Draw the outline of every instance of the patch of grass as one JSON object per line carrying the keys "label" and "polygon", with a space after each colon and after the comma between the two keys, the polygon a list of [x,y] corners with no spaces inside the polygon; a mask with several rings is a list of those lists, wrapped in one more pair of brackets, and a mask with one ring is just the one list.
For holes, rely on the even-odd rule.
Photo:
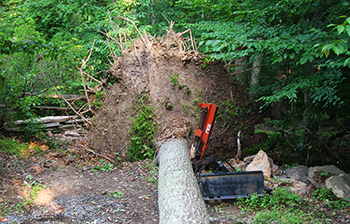
{"label": "patch of grass", "polygon": [[26,154],[26,150],[27,151],[29,147],[29,143],[20,143],[19,141],[9,138],[0,138],[0,151],[16,156],[21,157]]}
{"label": "patch of grass", "polygon": [[158,171],[158,167],[156,166],[150,165],[152,164],[148,164],[145,166],[149,171],[150,176],[146,177],[146,178],[149,182],[156,183],[158,182],[158,176],[157,178]]}
{"label": "patch of grass", "polygon": [[30,197],[29,202],[30,202],[34,201],[36,197],[40,190],[46,187],[46,186],[39,181],[35,180],[32,175],[31,176],[30,174],[26,176],[26,181],[24,181],[24,184],[30,188],[32,189],[30,193]]}
{"label": "patch of grass", "polygon": [[107,163],[105,164],[100,166],[96,166],[91,169],[94,171],[98,171],[107,172],[112,170],[115,166],[115,165],[111,163]]}
{"label": "patch of grass", "polygon": [[254,218],[256,223],[322,223],[326,223],[323,216],[322,217],[310,210],[309,200],[302,198],[297,195],[290,192],[289,188],[278,187],[274,189],[274,190],[272,195],[266,194],[262,197],[260,197],[256,194],[252,194],[250,198],[239,198],[237,204],[242,210],[255,211],[256,213]]}
{"label": "patch of grass", "polygon": [[332,190],[328,188],[323,188],[325,189],[316,189],[312,194],[313,197],[318,200],[323,202],[326,206],[332,209],[341,209],[350,208],[350,200],[344,201],[346,200],[339,199],[333,194]]}
{"label": "patch of grass", "polygon": [[118,198],[122,198],[124,195],[124,193],[120,191],[115,191],[109,194],[110,197]]}
{"label": "patch of grass", "polygon": [[174,86],[180,85],[179,84],[178,80],[179,74],[175,74],[170,77],[171,81],[171,85]]}
{"label": "patch of grass", "polygon": [[173,86],[177,86],[179,90],[180,90],[184,89],[184,93],[188,95],[192,92],[191,91],[188,86],[189,85],[181,85],[179,81],[178,82],[179,74],[175,74],[170,77],[172,87]]}

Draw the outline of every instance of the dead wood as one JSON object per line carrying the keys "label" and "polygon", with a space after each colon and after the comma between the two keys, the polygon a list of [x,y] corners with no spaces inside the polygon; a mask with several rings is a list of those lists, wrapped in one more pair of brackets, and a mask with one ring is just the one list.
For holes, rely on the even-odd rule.
{"label": "dead wood", "polygon": [[242,154],[241,145],[241,130],[240,130],[237,135],[237,153],[235,159],[240,160],[241,158],[241,152]]}

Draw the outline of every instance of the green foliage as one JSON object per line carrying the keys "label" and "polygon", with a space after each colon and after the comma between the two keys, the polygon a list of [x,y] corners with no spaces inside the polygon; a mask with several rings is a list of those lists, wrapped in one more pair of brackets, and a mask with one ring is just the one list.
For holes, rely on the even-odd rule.
{"label": "green foliage", "polygon": [[179,85],[179,81],[178,80],[179,74],[175,74],[170,77],[171,81],[171,85],[174,86],[175,86]]}
{"label": "green foliage", "polygon": [[[228,99],[227,101],[223,102],[221,100],[222,105],[220,106],[224,108],[227,115],[232,125],[234,126],[235,130],[244,130],[245,128],[243,124],[244,123],[239,123],[238,118],[250,112],[250,110],[247,110],[246,107],[241,108],[241,106],[238,106],[235,100],[233,99]],[[225,116],[222,110],[220,110],[218,111],[217,120],[222,119],[225,121],[225,125],[229,125]]]}
{"label": "green foliage", "polygon": [[155,122],[153,118],[154,114],[151,106],[146,105],[146,103],[148,96],[144,96],[140,96],[140,100],[139,98],[137,108],[135,111],[134,116],[135,117],[131,118],[132,123],[132,127],[129,131],[131,135],[131,143],[129,148],[127,152],[130,158],[134,161],[143,160],[149,158],[153,158],[155,151],[153,143],[155,141],[154,138],[155,130],[156,126]]}
{"label": "green foliage", "polygon": [[[319,140],[319,127],[332,119],[325,114],[334,114],[335,110],[343,114],[342,117],[335,115],[340,120],[338,134],[343,135],[348,118],[345,112],[349,110],[348,98],[345,94],[344,90],[349,87],[349,42],[349,12],[348,2],[340,1],[303,0],[299,1],[292,0],[284,1],[264,1],[250,0],[242,2],[226,0],[228,1],[214,1],[202,3],[202,1],[179,1],[180,6],[193,10],[192,17],[202,17],[199,22],[192,24],[194,36],[199,40],[199,49],[208,55],[207,61],[218,60],[230,61],[244,57],[247,58],[239,69],[250,68],[258,55],[263,55],[259,87],[254,86],[254,93],[259,95],[258,103],[261,110],[267,113],[271,111],[273,105],[282,102],[284,103],[283,117],[286,118],[276,127],[277,134],[271,139],[269,143],[282,145],[276,151],[280,150],[283,146],[287,146],[288,150],[293,151],[306,158],[306,153],[311,153],[314,157],[306,161],[309,165],[322,160],[308,149],[312,144],[312,149],[326,151],[329,146],[328,139]],[[237,80],[245,75],[248,80],[251,74],[249,70],[244,74],[236,75]],[[238,70],[238,66],[230,68],[233,73]],[[203,7],[208,4],[212,7]],[[286,133],[282,130],[291,130]],[[273,144],[268,147],[273,149]],[[338,17],[344,14],[348,16]],[[330,31],[334,27],[335,32]],[[249,82],[245,83],[249,88]],[[340,161],[337,157],[334,161]]]}
{"label": "green foliage", "polygon": [[123,197],[124,195],[125,194],[121,191],[115,191],[111,193],[110,192],[109,196],[114,198],[118,198],[118,199]]}
{"label": "green foliage", "polygon": [[0,150],[3,152],[20,157],[22,157],[25,152],[28,148],[29,147],[29,143],[20,143],[17,141],[13,139],[9,138],[0,138]]}
{"label": "green foliage", "polygon": [[31,174],[30,174],[26,176],[26,181],[23,183],[31,189],[29,202],[32,203],[35,199],[40,190],[46,187],[44,184],[37,180],[35,180]]}
{"label": "green foliage", "polygon": [[185,94],[189,95],[191,92],[191,91],[188,86],[189,85],[181,85],[179,81],[178,82],[179,74],[175,74],[170,77],[171,81],[171,85],[178,88],[180,90],[184,89],[184,94]]}
{"label": "green foliage", "polygon": [[[61,2],[32,0],[28,1],[16,0],[3,1],[5,6],[1,8],[0,21],[0,103],[3,108],[0,112],[0,129],[4,129],[5,121],[9,126],[12,120],[34,119],[38,115],[30,107],[43,104],[42,94],[53,94],[53,85],[63,93],[77,94],[82,85],[80,77],[77,73],[76,67],[80,66],[82,58],[86,56],[86,50],[90,48],[94,39],[95,41],[94,53],[90,59],[94,66],[84,67],[85,71],[94,73],[109,68],[107,57],[109,53],[109,47],[115,48],[117,43],[108,44],[104,37],[98,30],[110,30],[110,15],[106,9],[112,9],[112,2],[100,1],[72,1],[68,0]],[[35,130],[28,129],[29,133],[35,134]],[[105,72],[100,72],[103,77]],[[118,54],[118,50],[114,53]]]}
{"label": "green foliage", "polygon": [[101,89],[96,92],[96,97],[93,102],[93,104],[92,102],[94,108],[99,109],[99,108],[102,104],[106,94],[104,90],[105,89]]}
{"label": "green foliage", "polygon": [[274,190],[272,195],[265,194],[263,197],[259,197],[257,194],[252,194],[250,198],[238,198],[237,204],[243,209],[256,211],[255,221],[259,223],[303,223],[307,222],[318,223],[323,223],[323,220],[316,218],[314,214],[308,211],[304,212],[305,207],[309,206],[307,201],[301,197],[295,194],[291,193],[288,188],[277,187]]}
{"label": "green foliage", "polygon": [[325,203],[327,207],[334,209],[343,209],[350,208],[350,202],[348,199],[347,201],[339,199],[333,194],[332,190],[328,188],[323,188],[325,189],[316,189],[312,194],[312,196],[316,199],[321,201]]}
{"label": "green foliage", "polygon": [[256,193],[252,195],[248,198],[239,198],[238,203],[238,205],[252,209],[272,208],[285,207],[285,206],[292,207],[296,207],[301,205],[305,203],[302,198],[295,194],[291,193],[289,189],[287,188],[278,187],[274,189],[273,195],[266,194],[262,197],[259,197]]}
{"label": "green foliage", "polygon": [[91,169],[94,171],[98,171],[107,172],[113,170],[115,167],[115,165],[111,163],[108,163],[104,164],[100,166],[96,166]]}

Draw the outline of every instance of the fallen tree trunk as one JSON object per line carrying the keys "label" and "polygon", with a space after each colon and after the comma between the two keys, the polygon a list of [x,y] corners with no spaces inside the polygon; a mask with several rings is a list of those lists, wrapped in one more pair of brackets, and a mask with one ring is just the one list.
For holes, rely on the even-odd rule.
{"label": "fallen tree trunk", "polygon": [[205,204],[192,168],[189,155],[189,150],[187,146],[187,142],[183,139],[171,139],[161,146],[157,158],[159,165],[158,199],[159,213],[159,224],[188,223],[209,223]]}

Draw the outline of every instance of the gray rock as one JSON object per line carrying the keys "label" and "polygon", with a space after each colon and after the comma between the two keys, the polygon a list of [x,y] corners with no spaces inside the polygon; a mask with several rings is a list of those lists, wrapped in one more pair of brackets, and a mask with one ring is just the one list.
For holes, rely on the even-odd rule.
{"label": "gray rock", "polygon": [[325,165],[327,166],[322,166],[310,167],[309,170],[308,175],[308,179],[316,188],[321,189],[325,188],[326,187],[325,183],[326,179],[330,178],[332,176],[337,176],[341,174],[346,174],[346,173],[335,166],[333,165]]}
{"label": "gray rock", "polygon": [[350,175],[348,174],[341,174],[337,176],[333,176],[327,179],[325,184],[327,188],[331,188],[333,193],[339,198],[344,199],[350,199]]}
{"label": "gray rock", "polygon": [[303,196],[309,193],[309,189],[306,183],[300,181],[294,180],[292,178],[292,185],[290,187],[291,192],[295,194],[298,194],[299,196]]}
{"label": "gray rock", "polygon": [[271,166],[271,170],[272,176],[274,176],[278,175],[279,171],[279,167],[276,165],[274,163],[273,159],[271,159],[270,157],[268,158]]}
{"label": "gray rock", "polygon": [[303,182],[308,184],[309,183],[308,178],[308,174],[309,170],[306,166],[300,165],[299,166],[286,169],[285,172],[286,176],[292,179]]}

